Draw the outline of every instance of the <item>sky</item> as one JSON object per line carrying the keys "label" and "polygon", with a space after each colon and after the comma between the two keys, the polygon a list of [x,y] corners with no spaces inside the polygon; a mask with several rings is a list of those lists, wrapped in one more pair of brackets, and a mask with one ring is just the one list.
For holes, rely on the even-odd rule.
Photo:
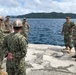
{"label": "sky", "polygon": [[0,15],[5,15],[3,16],[10,15],[22,15],[30,13],[45,12],[45,13],[56,12],[71,13],[75,13],[76,15],[76,0],[0,0]]}

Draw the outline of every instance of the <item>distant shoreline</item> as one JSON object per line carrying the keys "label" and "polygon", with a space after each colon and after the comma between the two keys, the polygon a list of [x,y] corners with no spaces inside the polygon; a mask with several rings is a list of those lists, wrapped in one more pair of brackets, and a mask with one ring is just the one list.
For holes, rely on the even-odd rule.
{"label": "distant shoreline", "polygon": [[50,12],[52,13],[31,13],[22,15],[18,15],[16,16],[10,15],[11,18],[25,18],[23,17],[30,18],[44,18],[57,19],[63,19],[67,17],[68,16],[73,19],[76,19],[76,14],[70,13],[64,13],[60,12],[62,13],[54,12]]}

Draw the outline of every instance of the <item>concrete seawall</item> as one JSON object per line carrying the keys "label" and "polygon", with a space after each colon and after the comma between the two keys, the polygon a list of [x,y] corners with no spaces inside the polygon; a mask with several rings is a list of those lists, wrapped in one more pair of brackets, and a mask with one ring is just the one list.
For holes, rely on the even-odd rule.
{"label": "concrete seawall", "polygon": [[[73,53],[69,54],[65,51],[63,51],[63,48],[65,47],[51,45],[37,44],[29,44],[28,47],[27,54],[25,59],[26,63],[26,71],[27,75],[76,75],[76,63],[75,59],[71,58],[72,55],[74,55],[75,51],[73,47],[72,52]],[[5,64],[6,63],[2,64],[5,65]]]}

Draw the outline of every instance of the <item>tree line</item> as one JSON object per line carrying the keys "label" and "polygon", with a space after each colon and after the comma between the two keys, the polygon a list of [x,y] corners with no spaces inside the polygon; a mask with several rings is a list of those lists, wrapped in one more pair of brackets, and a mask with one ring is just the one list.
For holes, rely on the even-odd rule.
{"label": "tree line", "polygon": [[30,18],[53,18],[51,19],[58,18],[64,18],[68,16],[72,18],[76,18],[76,14],[70,13],[62,13],[52,12],[50,13],[31,13],[23,15],[13,16],[10,17],[13,18],[25,18],[23,17]]}

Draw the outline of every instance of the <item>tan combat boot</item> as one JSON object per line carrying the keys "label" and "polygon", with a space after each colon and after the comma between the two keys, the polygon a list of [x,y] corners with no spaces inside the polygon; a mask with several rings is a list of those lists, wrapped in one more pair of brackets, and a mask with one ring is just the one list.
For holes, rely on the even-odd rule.
{"label": "tan combat boot", "polygon": [[71,50],[72,49],[70,49],[66,52],[70,54],[71,52],[72,54]]}
{"label": "tan combat boot", "polygon": [[69,50],[69,48],[67,47],[62,50]]}
{"label": "tan combat boot", "polygon": [[0,75],[8,75],[7,72],[3,71],[4,70],[1,70],[5,68],[2,66],[0,66]]}

